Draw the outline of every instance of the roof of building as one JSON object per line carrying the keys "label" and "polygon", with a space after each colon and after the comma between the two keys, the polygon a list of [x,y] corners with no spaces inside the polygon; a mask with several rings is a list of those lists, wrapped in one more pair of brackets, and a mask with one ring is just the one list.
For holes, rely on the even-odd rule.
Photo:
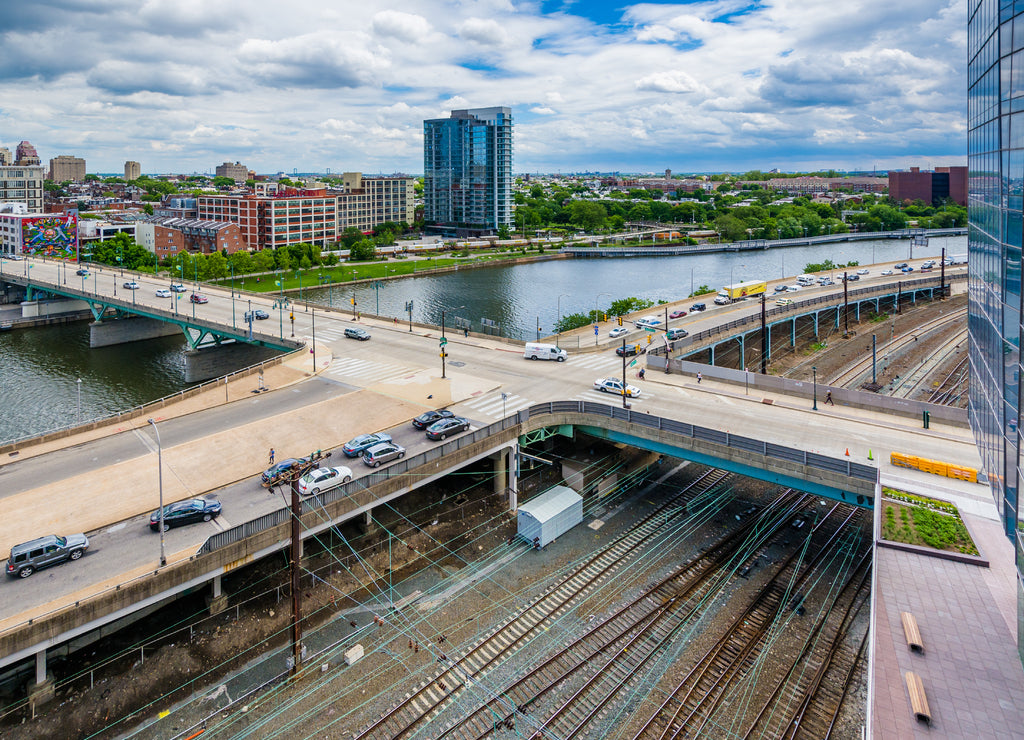
{"label": "roof of building", "polygon": [[552,519],[560,513],[578,502],[582,502],[582,497],[570,488],[563,486],[555,486],[544,493],[519,506],[519,510],[530,515],[539,522],[546,522]]}

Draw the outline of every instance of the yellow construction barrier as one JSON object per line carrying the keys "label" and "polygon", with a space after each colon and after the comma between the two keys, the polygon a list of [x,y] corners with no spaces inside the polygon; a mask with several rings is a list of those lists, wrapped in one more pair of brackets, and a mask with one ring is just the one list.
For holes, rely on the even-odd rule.
{"label": "yellow construction barrier", "polygon": [[892,452],[890,458],[891,465],[911,469],[915,469],[934,474],[970,482],[978,482],[977,470],[973,468],[924,458],[897,452]]}

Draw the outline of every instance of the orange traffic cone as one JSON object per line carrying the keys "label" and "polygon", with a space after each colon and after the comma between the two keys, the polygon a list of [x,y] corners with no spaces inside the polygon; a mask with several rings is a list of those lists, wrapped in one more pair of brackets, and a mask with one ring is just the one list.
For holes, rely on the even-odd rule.
{"label": "orange traffic cone", "polygon": [[846,456],[850,456],[850,453],[848,448],[846,448],[845,455]]}

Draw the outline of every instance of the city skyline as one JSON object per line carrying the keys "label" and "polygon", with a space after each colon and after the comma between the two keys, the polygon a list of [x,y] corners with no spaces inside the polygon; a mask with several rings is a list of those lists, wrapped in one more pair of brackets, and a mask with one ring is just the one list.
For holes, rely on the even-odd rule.
{"label": "city skyline", "polygon": [[119,172],[127,159],[141,162],[143,173],[210,171],[221,161],[239,161],[259,172],[308,171],[419,172],[422,168],[423,120],[445,117],[451,109],[508,106],[516,118],[516,172],[598,171],[707,171],[928,168],[966,162],[966,9],[953,0],[941,7],[919,0],[894,5],[876,0],[854,0],[839,7],[807,7],[786,1],[615,4],[606,2],[395,2],[391,7],[225,0],[217,3],[112,0],[101,7],[77,0],[42,0],[1,10],[0,147],[29,139],[45,160],[64,154],[85,158],[90,172]]}

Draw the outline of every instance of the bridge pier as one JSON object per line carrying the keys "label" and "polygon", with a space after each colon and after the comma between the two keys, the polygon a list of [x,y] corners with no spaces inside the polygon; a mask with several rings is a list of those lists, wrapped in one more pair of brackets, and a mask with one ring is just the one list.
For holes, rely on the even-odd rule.
{"label": "bridge pier", "polygon": [[34,714],[35,708],[46,704],[55,698],[55,684],[48,676],[46,658],[46,649],[44,648],[35,654],[35,682],[28,688],[28,700]]}
{"label": "bridge pier", "polygon": [[[185,352],[185,382],[192,383],[226,375],[238,368],[256,364],[277,354],[274,350],[264,347],[237,342],[227,342],[217,345],[212,345]],[[177,333],[178,327],[172,325]]]}
{"label": "bridge pier", "polygon": [[507,491],[510,512],[515,513],[518,508],[518,480],[517,469],[518,454],[514,445],[504,448],[492,456],[493,466],[493,490],[497,495]]}
{"label": "bridge pier", "polygon": [[51,316],[90,310],[87,301],[66,299],[56,299],[54,300],[26,300],[21,302],[22,318],[46,318]]}
{"label": "bridge pier", "polygon": [[363,515],[363,529],[365,534],[373,534],[378,526],[375,524],[372,513],[372,509],[367,509]]}
{"label": "bridge pier", "polygon": [[211,595],[207,600],[209,614],[213,616],[222,612],[228,607],[228,596],[222,592],[222,575],[216,575],[211,584]]}
{"label": "bridge pier", "polygon": [[175,324],[144,317],[127,317],[119,319],[105,319],[101,321],[96,321],[90,324],[90,347],[95,348],[146,340],[160,337],[181,334],[181,329]]}

